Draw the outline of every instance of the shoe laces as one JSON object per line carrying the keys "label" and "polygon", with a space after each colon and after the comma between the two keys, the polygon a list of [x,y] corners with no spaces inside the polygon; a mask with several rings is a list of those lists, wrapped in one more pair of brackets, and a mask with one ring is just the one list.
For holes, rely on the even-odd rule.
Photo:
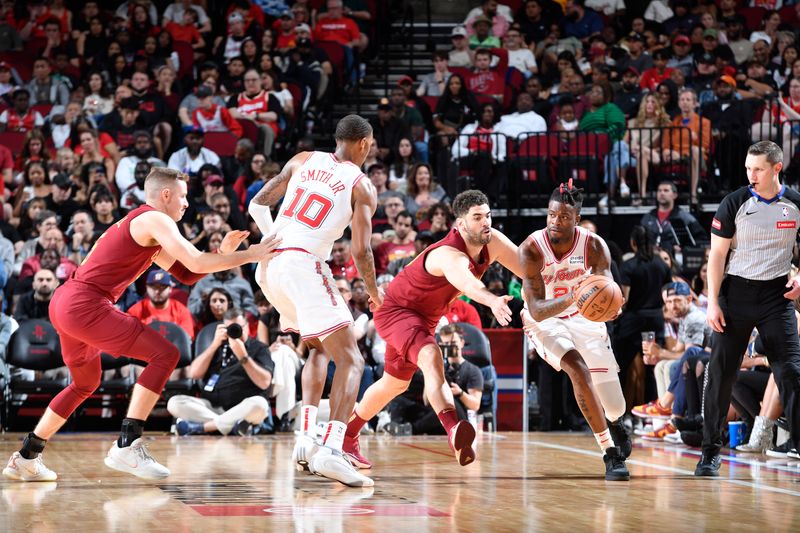
{"label": "shoe laces", "polygon": [[35,472],[37,474],[43,473],[48,471],[48,468],[44,464],[40,453],[36,458],[33,459],[32,465]]}
{"label": "shoe laces", "polygon": [[131,446],[131,450],[136,454],[138,458],[144,462],[156,462],[155,458],[150,454],[146,444],[144,442],[140,442]]}

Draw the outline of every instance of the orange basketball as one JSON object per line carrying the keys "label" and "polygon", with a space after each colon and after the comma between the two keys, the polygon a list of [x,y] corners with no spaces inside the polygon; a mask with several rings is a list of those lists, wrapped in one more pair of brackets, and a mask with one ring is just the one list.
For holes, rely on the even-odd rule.
{"label": "orange basketball", "polygon": [[620,287],[610,278],[600,275],[590,275],[580,287],[576,295],[576,305],[582,315],[590,321],[599,322],[605,322],[615,319],[623,303],[623,296]]}

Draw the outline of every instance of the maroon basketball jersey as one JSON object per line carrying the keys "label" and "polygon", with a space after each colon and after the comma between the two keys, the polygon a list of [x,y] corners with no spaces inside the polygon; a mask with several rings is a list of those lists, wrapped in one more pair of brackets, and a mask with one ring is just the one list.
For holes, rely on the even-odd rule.
{"label": "maroon basketball jersey", "polygon": [[[389,285],[386,292],[384,305],[378,310],[379,314],[384,308],[399,307],[413,310],[426,319],[432,329],[446,312],[451,301],[460,295],[460,291],[450,284],[445,277],[435,276],[426,271],[425,266],[426,257],[432,250],[444,246],[452,247],[468,255],[466,244],[457,229],[453,228],[445,237],[425,250],[406,267]],[[477,278],[481,278],[490,265],[488,249],[485,245],[481,250],[478,262],[473,261],[470,256],[470,270]]]}
{"label": "maroon basketball jersey", "polygon": [[112,302],[116,302],[128,286],[150,267],[162,246],[142,247],[134,240],[130,232],[130,222],[139,215],[155,209],[147,205],[142,205],[108,228],[98,239],[90,252],[74,274],[73,279],[91,286],[108,297]]}

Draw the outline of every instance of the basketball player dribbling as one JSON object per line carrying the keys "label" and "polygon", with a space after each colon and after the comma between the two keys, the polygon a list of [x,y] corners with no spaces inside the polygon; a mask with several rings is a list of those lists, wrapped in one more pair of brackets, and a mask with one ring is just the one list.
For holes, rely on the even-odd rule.
{"label": "basketball player dribbling", "polygon": [[173,344],[136,318],[120,311],[113,305],[130,284],[155,263],[184,283],[193,284],[210,272],[214,272],[267,258],[280,241],[272,236],[244,251],[235,251],[249,233],[242,231],[230,232],[224,239],[219,253],[202,253],[182,237],[176,225],[188,207],[186,175],[172,169],[155,167],[145,179],[146,203],[115,223],[101,236],[76,272],[55,293],[49,306],[49,317],[59,335],[63,357],[72,377],[73,382],[53,399],[33,431],[25,438],[21,449],[12,455],[3,473],[7,478],[24,481],[53,481],[58,475],[43,464],[41,456],[46,443],[63,425],[76,408],[96,390],[101,380],[101,352],[132,357],[148,363],[135,384],[119,438],[113,443],[104,463],[111,468],[147,479],[160,479],[169,475],[169,470],[154,459],[141,438],[144,424],[179,359],[179,352]]}
{"label": "basketball player dribbling", "polygon": [[579,312],[574,301],[577,290],[590,273],[611,278],[609,251],[603,238],[578,226],[582,201],[581,190],[573,188],[571,180],[553,191],[549,200],[546,229],[534,231],[519,248],[519,258],[524,271],[523,290],[526,307],[522,313],[525,333],[543,359],[557,370],[564,370],[571,380],[578,404],[604,454],[607,480],[628,480],[630,476],[624,461],[631,452],[632,444],[621,420],[626,407],[619,380],[617,363],[611,348],[606,324],[587,320]]}
{"label": "basketball player dribbling", "polygon": [[[349,224],[352,228],[352,254],[357,268],[366,285],[373,309],[380,306],[384,296],[377,286],[371,246],[371,220],[377,205],[376,189],[360,170],[367,156],[373,139],[371,125],[358,115],[348,115],[338,122],[335,133],[336,153],[302,152],[292,158],[278,175],[270,180],[254,198],[248,210],[264,233],[273,230],[283,241],[274,258],[257,267],[256,278],[265,295],[280,314],[281,329],[299,334],[316,352],[323,352],[332,358],[336,366],[331,392],[331,416],[320,446],[304,433],[296,441],[292,459],[313,473],[355,487],[373,486],[373,480],[357,472],[342,454],[346,423],[355,403],[365,362],[358,348],[350,310],[338,291],[326,261],[336,240],[340,238]],[[306,408],[303,414],[307,427],[316,428],[316,411]],[[281,197],[285,197],[274,225],[267,209],[276,204]]]}
{"label": "basketball player dribbling", "polygon": [[489,307],[500,324],[507,325],[512,317],[507,303],[512,296],[497,296],[487,290],[480,278],[495,260],[519,276],[522,272],[517,255],[517,247],[501,232],[491,227],[491,212],[486,194],[476,190],[468,190],[457,195],[453,202],[453,211],[457,219],[448,235],[422,252],[389,284],[383,305],[374,313],[374,323],[379,334],[386,342],[384,376],[368,388],[348,422],[344,449],[353,464],[361,468],[370,468],[371,464],[361,453],[358,439],[361,428],[394,398],[406,390],[418,367],[424,374],[425,394],[446,431],[451,448],[462,467],[476,460],[472,446],[476,432],[467,420],[458,420],[452,392],[445,378],[442,352],[435,338],[435,329],[452,300],[463,294],[475,301]]}

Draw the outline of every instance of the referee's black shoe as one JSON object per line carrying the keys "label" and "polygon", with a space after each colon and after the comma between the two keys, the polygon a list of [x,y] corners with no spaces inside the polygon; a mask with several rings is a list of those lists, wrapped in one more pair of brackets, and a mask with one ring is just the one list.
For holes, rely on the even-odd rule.
{"label": "referee's black shoe", "polygon": [[629,472],[625,463],[625,459],[619,447],[615,446],[607,449],[603,459],[606,466],[606,470],[605,479],[609,481],[627,481],[631,478]]}
{"label": "referee's black shoe", "polygon": [[718,477],[721,464],[721,459],[719,453],[713,454],[703,452],[701,458],[696,467],[694,475],[700,477]]}
{"label": "referee's black shoe", "polygon": [[632,442],[623,422],[623,418],[621,416],[616,422],[608,422],[608,427],[615,445],[620,448],[622,454],[625,459],[629,457],[632,451]]}

